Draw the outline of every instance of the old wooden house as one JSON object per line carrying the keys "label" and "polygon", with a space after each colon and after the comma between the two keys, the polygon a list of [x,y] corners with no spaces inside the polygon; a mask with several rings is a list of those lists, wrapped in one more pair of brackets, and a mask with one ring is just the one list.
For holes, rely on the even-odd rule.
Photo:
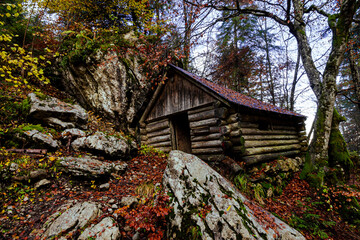
{"label": "old wooden house", "polygon": [[226,156],[252,164],[277,158],[281,156],[294,156],[306,151],[306,137],[304,121],[305,117],[299,114],[254,99],[199,77],[178,67],[171,65],[167,74],[167,81],[163,84],[159,85],[147,106],[140,120],[141,143],[156,147],[166,152],[175,149],[194,154],[204,160],[211,161],[221,160]]}

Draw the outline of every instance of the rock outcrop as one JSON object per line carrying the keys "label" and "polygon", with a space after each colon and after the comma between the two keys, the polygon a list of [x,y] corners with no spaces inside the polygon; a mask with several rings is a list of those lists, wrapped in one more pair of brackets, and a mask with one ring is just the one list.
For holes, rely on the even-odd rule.
{"label": "rock outcrop", "polygon": [[86,126],[88,119],[88,114],[83,108],[76,104],[71,104],[63,102],[56,98],[45,95],[38,96],[34,93],[30,93],[28,96],[30,105],[29,118],[34,121],[39,122],[47,126],[53,127],[57,127],[61,129],[71,128],[78,127],[86,130]]}
{"label": "rock outcrop", "polygon": [[138,63],[136,59],[127,58],[126,56],[119,57],[114,53],[103,53],[99,51],[96,55],[91,56],[87,58],[86,62],[74,64],[70,63],[67,67],[62,67],[61,78],[63,87],[70,94],[86,109],[94,111],[103,116],[109,119],[124,129],[133,121],[136,113],[141,106],[145,98],[148,89],[147,84],[141,81],[142,77],[140,73]]}
{"label": "rock outcrop", "polygon": [[166,191],[172,196],[171,205],[173,208],[173,215],[170,215],[170,221],[168,227],[168,239],[188,239],[192,238],[205,239],[292,239],[305,239],[300,233],[272,215],[246,199],[233,185],[201,160],[195,156],[178,151],[172,151],[169,156],[168,165],[164,173],[163,182]]}

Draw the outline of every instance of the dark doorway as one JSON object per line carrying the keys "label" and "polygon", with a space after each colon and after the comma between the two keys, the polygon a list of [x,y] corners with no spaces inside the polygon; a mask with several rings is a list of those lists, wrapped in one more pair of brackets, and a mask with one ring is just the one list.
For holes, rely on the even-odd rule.
{"label": "dark doorway", "polygon": [[189,125],[188,116],[186,112],[184,113],[174,115],[171,119],[172,131],[172,148],[175,149],[183,151],[187,153],[191,153],[191,148],[190,129]]}

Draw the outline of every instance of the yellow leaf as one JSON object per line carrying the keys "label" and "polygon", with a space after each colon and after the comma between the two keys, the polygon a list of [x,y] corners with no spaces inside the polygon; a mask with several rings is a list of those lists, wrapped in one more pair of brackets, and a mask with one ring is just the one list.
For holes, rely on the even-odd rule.
{"label": "yellow leaf", "polygon": [[231,204],[227,209],[228,212],[231,208]]}

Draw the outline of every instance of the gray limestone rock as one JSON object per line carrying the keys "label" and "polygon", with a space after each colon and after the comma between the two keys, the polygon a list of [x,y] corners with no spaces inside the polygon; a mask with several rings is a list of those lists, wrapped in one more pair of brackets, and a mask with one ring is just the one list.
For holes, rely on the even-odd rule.
{"label": "gray limestone rock", "polygon": [[202,233],[197,236],[202,239],[281,239],[296,240],[305,239],[300,233],[269,213],[248,200],[228,181],[197,157],[193,155],[184,153],[180,151],[171,151],[169,156],[168,163],[163,179],[163,185],[168,193],[173,196],[171,203],[174,213],[170,218],[168,226],[168,239],[183,239],[193,231]]}
{"label": "gray limestone rock", "polygon": [[41,148],[48,148],[52,150],[55,150],[60,147],[58,146],[60,145],[58,141],[54,140],[52,135],[50,133],[48,134],[41,133],[40,131],[34,129],[34,130],[25,131],[23,134],[27,140],[32,142],[36,147]]}
{"label": "gray limestone rock", "polygon": [[61,135],[63,139],[67,139],[71,137],[72,139],[73,140],[74,140],[78,138],[85,137],[86,135],[87,134],[83,131],[79,129],[75,128],[70,128],[72,129],[67,129],[62,132]]}
{"label": "gray limestone rock", "polygon": [[45,96],[41,98],[34,93],[30,93],[28,96],[30,101],[30,107],[29,118],[37,121],[52,127],[56,126],[62,128],[74,127],[75,126],[84,129],[86,128],[86,124],[88,120],[88,114],[83,108],[76,104],[71,104],[63,102],[58,99],[49,96]]}
{"label": "gray limestone rock", "polygon": [[105,176],[110,176],[110,175],[114,170],[114,168],[115,164],[106,162],[100,161],[93,157],[88,156],[85,156],[81,157],[66,157],[60,158],[60,165],[66,169],[69,173],[75,176],[81,177],[92,178],[99,178]]}
{"label": "gray limestone rock", "polygon": [[[146,82],[142,81],[143,77],[139,72],[140,68],[137,59],[124,56],[120,58],[116,54],[111,52],[105,53],[99,51],[86,59],[86,63],[73,65],[73,64],[61,69],[61,81],[67,92],[71,94],[80,104],[88,109],[94,109],[100,115],[105,117],[124,129],[128,127],[130,123],[134,120],[136,113],[139,109],[144,101],[150,84]],[[126,58],[126,65],[123,59]]]}
{"label": "gray limestone rock", "polygon": [[78,203],[63,212],[60,211],[53,214],[43,226],[43,234],[41,234],[40,239],[51,239],[56,237],[60,235],[65,238],[70,234],[81,228],[85,226],[97,217],[101,215],[100,207],[97,203],[91,202],[84,202],[82,203]]}
{"label": "gray limestone rock", "polygon": [[85,229],[83,233],[79,236],[78,240],[96,239],[99,240],[115,240],[120,239],[121,234],[120,233],[119,228],[116,223],[115,225],[114,223],[114,219],[110,217],[105,217],[102,221],[95,225],[93,225]]}
{"label": "gray limestone rock", "polygon": [[83,150],[91,152],[95,154],[109,157],[113,159],[120,159],[125,160],[130,158],[132,150],[135,144],[128,143],[125,139],[113,136],[108,136],[101,132],[96,132],[96,133],[87,137],[81,137],[72,142],[71,147],[76,151]]}

